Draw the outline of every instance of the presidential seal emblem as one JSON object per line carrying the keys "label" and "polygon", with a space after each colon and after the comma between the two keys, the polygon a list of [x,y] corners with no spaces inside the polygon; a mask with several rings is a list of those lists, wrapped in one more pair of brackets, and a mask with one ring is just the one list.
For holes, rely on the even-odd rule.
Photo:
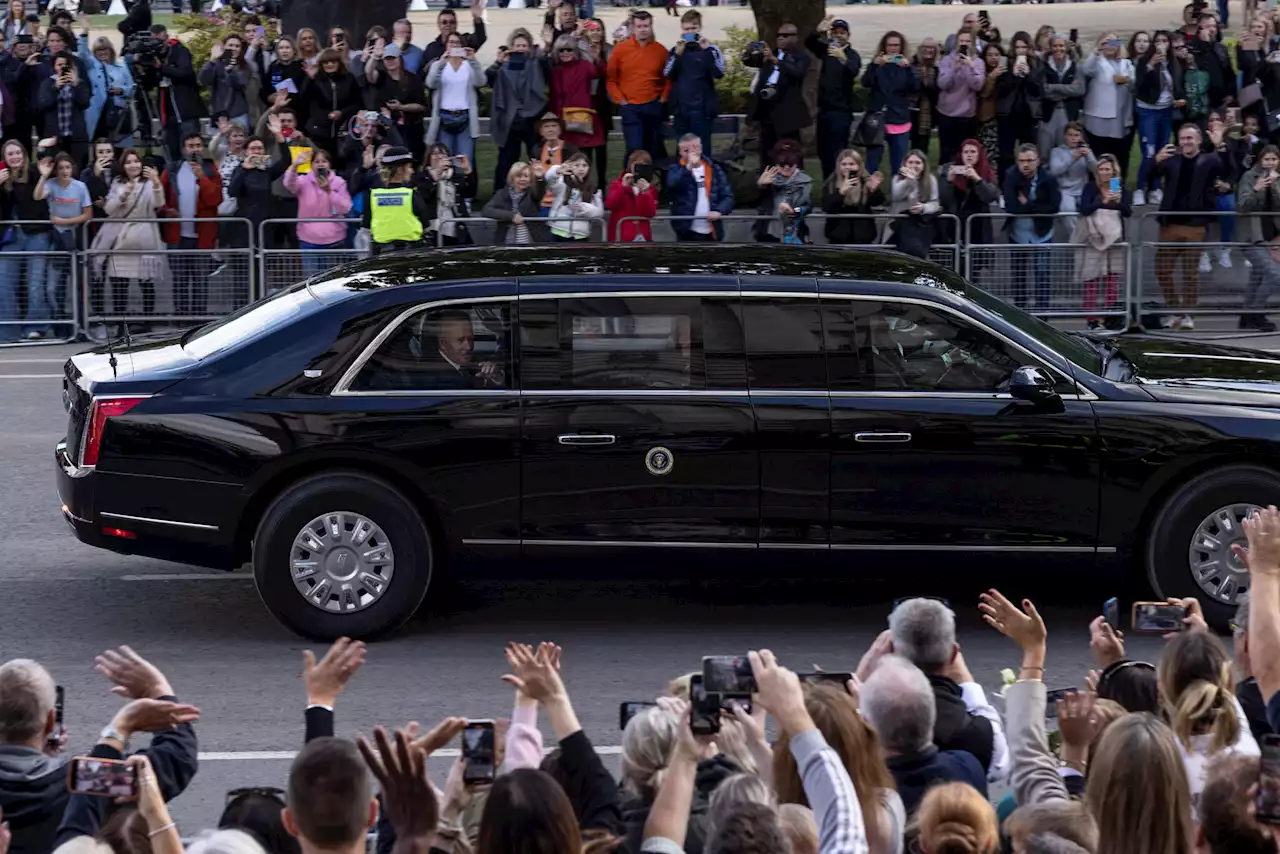
{"label": "presidential seal emblem", "polygon": [[674,462],[671,452],[667,448],[659,446],[651,449],[645,454],[645,466],[649,473],[656,476],[661,476],[669,474],[673,468]]}

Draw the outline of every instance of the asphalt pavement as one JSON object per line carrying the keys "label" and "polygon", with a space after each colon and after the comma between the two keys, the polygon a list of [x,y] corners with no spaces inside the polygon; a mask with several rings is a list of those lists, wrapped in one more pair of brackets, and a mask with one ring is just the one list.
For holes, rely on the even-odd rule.
{"label": "asphalt pavement", "polygon": [[[542,582],[530,579],[462,583],[449,602],[434,605],[393,638],[373,645],[365,667],[338,703],[338,732],[346,736],[416,719],[427,726],[446,715],[492,718],[509,716],[511,693],[498,679],[504,672],[502,649],[507,640],[553,640],[565,647],[565,678],[586,731],[616,770],[618,702],[653,697],[674,676],[696,669],[702,656],[770,647],[786,665],[850,671],[884,624],[893,597],[946,591],[958,609],[964,653],[974,675],[990,692],[1000,687],[999,669],[1018,665],[1017,648],[980,623],[975,595],[989,583],[980,569],[959,572],[931,561],[874,567],[851,563],[844,582],[814,582],[784,556],[768,580],[702,579],[694,566],[685,582],[614,579],[605,565],[593,580]],[[303,741],[302,641],[277,625],[262,606],[247,572],[220,574],[159,561],[114,555],[79,544],[61,518],[53,485],[52,450],[66,428],[60,393],[61,364],[75,346],[0,348],[0,450],[5,482],[0,501],[9,558],[1,562],[0,658],[31,657],[43,662],[66,689],[66,722],[74,751],[87,751],[120,703],[91,666],[97,652],[127,642],[163,668],[183,700],[200,706],[201,770],[190,790],[174,803],[174,815],[185,835],[214,824],[230,787],[283,784],[291,754]],[[1008,594],[1037,596],[1051,635],[1049,678],[1052,687],[1079,686],[1089,665],[1087,624],[1113,592],[1105,582],[1082,585],[1071,574],[1048,578],[1033,557],[1025,562],[1025,575],[1004,581]],[[1131,655],[1157,656],[1160,640],[1146,637],[1131,642]],[[1280,350],[1275,337],[1243,342]],[[864,575],[894,579],[863,585]],[[443,760],[434,764],[442,785]]]}

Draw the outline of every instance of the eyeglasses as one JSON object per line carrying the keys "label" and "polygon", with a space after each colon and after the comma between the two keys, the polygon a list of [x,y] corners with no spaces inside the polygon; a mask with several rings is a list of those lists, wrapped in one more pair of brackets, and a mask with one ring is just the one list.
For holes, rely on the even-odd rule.
{"label": "eyeglasses", "polygon": [[558,50],[560,54],[572,54],[576,53],[575,48],[562,48]]}
{"label": "eyeglasses", "polygon": [[231,790],[227,792],[226,803],[228,805],[241,798],[249,796],[259,796],[281,801],[283,803],[285,794],[284,790],[276,787],[244,787]]}
{"label": "eyeglasses", "polygon": [[799,35],[797,31],[789,31],[787,32],[779,32],[778,35],[779,38],[795,37]]}

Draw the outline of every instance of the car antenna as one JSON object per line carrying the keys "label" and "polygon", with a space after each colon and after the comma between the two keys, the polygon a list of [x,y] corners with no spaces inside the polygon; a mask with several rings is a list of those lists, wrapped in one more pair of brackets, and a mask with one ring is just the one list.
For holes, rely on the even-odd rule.
{"label": "car antenna", "polygon": [[112,368],[113,374],[113,379],[118,378],[117,366],[118,364],[117,359],[114,353],[112,343],[112,336],[108,335],[106,345],[109,357],[108,365]]}

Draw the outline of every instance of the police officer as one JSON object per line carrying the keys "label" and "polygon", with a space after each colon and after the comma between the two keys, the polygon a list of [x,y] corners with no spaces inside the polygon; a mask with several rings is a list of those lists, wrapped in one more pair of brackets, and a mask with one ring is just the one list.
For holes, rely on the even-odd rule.
{"label": "police officer", "polygon": [[424,234],[431,221],[430,209],[424,197],[410,185],[414,172],[411,155],[407,147],[393,146],[385,150],[380,163],[380,186],[371,187],[367,193],[361,226],[370,230],[373,254],[410,248],[424,244]]}

